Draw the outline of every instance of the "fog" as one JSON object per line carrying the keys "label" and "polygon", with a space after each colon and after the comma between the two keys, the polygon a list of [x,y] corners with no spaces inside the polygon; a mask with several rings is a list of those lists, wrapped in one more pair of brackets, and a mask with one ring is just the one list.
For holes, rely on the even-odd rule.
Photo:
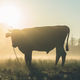
{"label": "fog", "polygon": [[[4,59],[9,58],[15,59],[16,58],[12,45],[11,38],[7,38],[5,37],[5,33],[8,32],[7,27],[6,29],[5,24],[0,24],[0,59]],[[56,48],[52,50],[47,54],[45,51],[33,51],[32,54],[32,59],[54,59],[55,61],[56,55]],[[66,59],[75,59],[79,60],[80,59],[79,55],[80,57],[80,46],[70,46],[69,44],[69,51],[65,53],[67,53]],[[15,52],[16,50],[17,57],[21,57],[24,58],[24,54],[20,51],[19,50],[18,48],[15,48]],[[65,46],[64,45],[64,47],[65,47]]]}

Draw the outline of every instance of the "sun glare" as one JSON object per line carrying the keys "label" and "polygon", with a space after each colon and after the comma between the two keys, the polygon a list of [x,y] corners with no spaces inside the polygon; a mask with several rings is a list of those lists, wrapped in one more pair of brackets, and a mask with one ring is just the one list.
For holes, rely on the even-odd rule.
{"label": "sun glare", "polygon": [[7,23],[8,25],[13,27],[14,28],[18,28],[16,27],[20,22],[20,17],[21,19],[20,13],[18,8],[13,5],[7,4],[9,5],[5,5],[0,8],[0,22],[3,23]]}

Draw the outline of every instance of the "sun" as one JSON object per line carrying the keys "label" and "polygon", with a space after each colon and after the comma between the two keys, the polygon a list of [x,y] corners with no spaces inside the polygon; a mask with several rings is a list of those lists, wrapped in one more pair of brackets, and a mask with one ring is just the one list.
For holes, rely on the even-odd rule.
{"label": "sun", "polygon": [[0,22],[3,23],[7,23],[8,25],[14,27],[12,28],[17,28],[17,26],[20,22],[20,19],[21,17],[19,9],[18,10],[17,6],[10,4],[5,4],[7,5],[3,5],[0,9]]}

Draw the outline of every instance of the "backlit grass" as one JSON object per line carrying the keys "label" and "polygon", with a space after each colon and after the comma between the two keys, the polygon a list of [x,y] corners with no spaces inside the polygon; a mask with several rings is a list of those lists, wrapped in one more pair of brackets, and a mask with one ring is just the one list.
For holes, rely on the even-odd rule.
{"label": "backlit grass", "polygon": [[58,64],[55,68],[54,64],[55,62],[54,60],[46,59],[42,60],[42,59],[37,60],[39,59],[33,59],[32,62],[32,66],[30,67],[26,66],[25,62],[23,58],[18,58],[19,62],[19,64],[16,59],[9,59],[1,60],[0,63],[0,79],[3,80],[47,80],[45,79],[50,80],[80,80],[80,60],[71,60],[73,59],[69,60],[66,60],[65,65],[64,67],[61,67],[61,62],[60,60]]}

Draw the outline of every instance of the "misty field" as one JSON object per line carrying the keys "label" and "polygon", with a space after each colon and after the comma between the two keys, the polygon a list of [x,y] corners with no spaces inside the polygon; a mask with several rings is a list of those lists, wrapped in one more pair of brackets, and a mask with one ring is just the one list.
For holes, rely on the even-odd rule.
{"label": "misty field", "polygon": [[80,80],[80,60],[71,60],[73,59],[69,60],[66,60],[66,62],[64,68],[61,67],[61,62],[60,60],[58,64],[55,68],[54,64],[56,62],[53,60],[43,59],[45,60],[39,59],[33,59],[32,62],[32,67],[29,67],[25,65],[25,62],[23,58],[19,58],[19,62],[21,63],[18,63],[16,59],[11,59],[12,58],[8,59],[2,60],[0,62],[0,80]]}

